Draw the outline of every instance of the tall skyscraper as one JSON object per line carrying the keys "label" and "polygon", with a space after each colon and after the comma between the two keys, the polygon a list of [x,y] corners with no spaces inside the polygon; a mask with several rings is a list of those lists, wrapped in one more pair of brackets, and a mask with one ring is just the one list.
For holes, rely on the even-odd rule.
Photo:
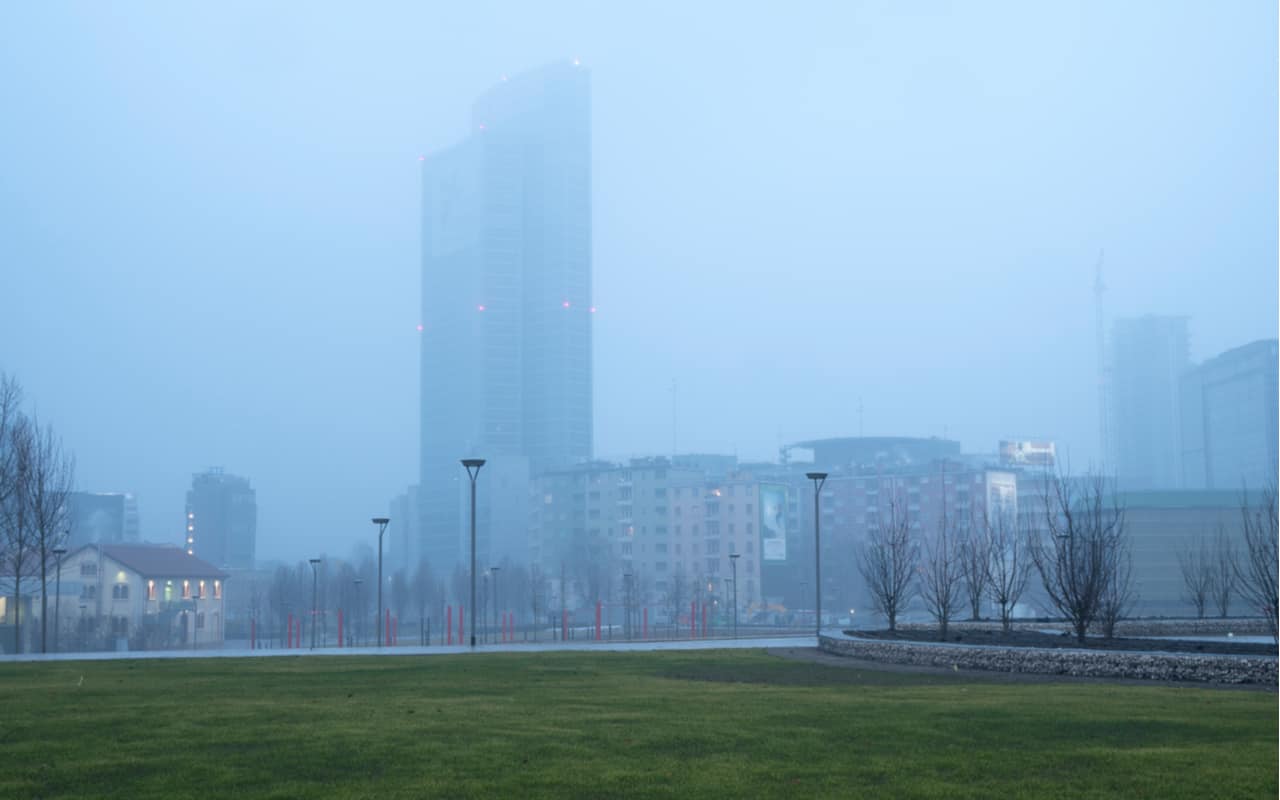
{"label": "tall skyscraper", "polygon": [[1126,490],[1179,488],[1182,484],[1179,380],[1189,365],[1187,317],[1181,316],[1148,316],[1115,320],[1112,339],[1112,359],[1109,374],[1111,385],[1107,395],[1111,408],[1109,439],[1112,450],[1107,466],[1115,475],[1120,486]]}
{"label": "tall skyscraper", "polygon": [[218,567],[236,569],[251,569],[255,567],[256,545],[256,493],[245,478],[227,474],[220,468],[212,468],[206,472],[193,475],[192,488],[187,492],[186,509],[186,548],[188,552]]}
{"label": "tall skyscraper", "polygon": [[1182,464],[1185,487],[1228,490],[1259,489],[1276,482],[1278,464],[1277,443],[1277,418],[1280,414],[1277,374],[1278,342],[1273,339],[1258,341],[1229,350],[1184,373],[1181,383],[1182,438]]}
{"label": "tall skyscraper", "polygon": [[126,493],[107,493],[73,492],[68,497],[68,548],[73,549],[91,543],[133,543],[139,540],[139,519],[137,502],[134,495]]}
{"label": "tall skyscraper", "polygon": [[592,455],[591,278],[591,141],[589,75],[578,63],[565,61],[506,80],[483,95],[473,106],[469,136],[461,143],[423,159],[422,238],[421,460],[422,552],[439,572],[464,561],[467,481],[458,459],[475,456],[489,460],[480,477],[479,556],[485,563],[506,556],[525,559],[529,475],[585,461]]}

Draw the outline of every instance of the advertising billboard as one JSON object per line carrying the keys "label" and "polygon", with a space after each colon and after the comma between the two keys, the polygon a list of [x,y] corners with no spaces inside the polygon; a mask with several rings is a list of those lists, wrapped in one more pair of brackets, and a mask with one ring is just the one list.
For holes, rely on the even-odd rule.
{"label": "advertising billboard", "polygon": [[762,560],[768,562],[786,561],[786,487],[779,485],[762,484],[759,488],[759,501]]}

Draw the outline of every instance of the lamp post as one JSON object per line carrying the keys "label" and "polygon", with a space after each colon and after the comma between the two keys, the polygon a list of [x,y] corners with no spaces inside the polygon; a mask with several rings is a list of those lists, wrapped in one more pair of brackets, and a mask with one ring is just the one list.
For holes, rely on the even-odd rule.
{"label": "lamp post", "polygon": [[374,525],[378,526],[378,611],[375,615],[378,619],[378,647],[383,646],[383,535],[387,530],[387,525],[390,521],[388,517],[374,517]]}
{"label": "lamp post", "polygon": [[466,470],[470,481],[470,616],[470,644],[473,649],[476,643],[475,625],[476,621],[476,481],[479,471],[486,463],[484,459],[471,458],[460,460]]}
{"label": "lamp post", "polygon": [[633,576],[631,572],[623,574],[624,582],[624,631],[626,638],[630,641],[632,637],[631,592],[631,588]]}
{"label": "lamp post", "polygon": [[492,575],[492,585],[493,619],[492,638],[496,643],[498,639],[498,572],[501,567],[493,566],[489,569]]}
{"label": "lamp post", "polygon": [[60,621],[59,617],[60,603],[60,584],[61,562],[63,557],[67,552],[67,548],[59,547],[52,550],[57,560],[56,569],[55,612],[54,647],[54,651],[59,653],[59,627]]}
{"label": "lamp post", "polygon": [[356,633],[356,638],[359,642],[359,646],[363,646],[363,624],[362,587],[363,580],[357,577],[354,581],[357,595],[358,622],[358,629]]}
{"label": "lamp post", "polygon": [[737,592],[736,563],[741,554],[731,553],[729,556],[733,575],[732,579],[733,585],[733,638],[738,638],[738,605]]}
{"label": "lamp post", "polygon": [[814,482],[814,512],[815,552],[815,635],[820,637],[821,619],[821,592],[822,588],[820,562],[820,509],[819,505],[820,491],[828,476],[826,472],[807,472],[806,477]]}
{"label": "lamp post", "polygon": [[313,599],[311,611],[312,624],[311,627],[311,642],[310,649],[314,650],[316,646],[317,603],[318,573],[318,566],[322,560],[318,558],[312,558],[308,559],[313,571]]}

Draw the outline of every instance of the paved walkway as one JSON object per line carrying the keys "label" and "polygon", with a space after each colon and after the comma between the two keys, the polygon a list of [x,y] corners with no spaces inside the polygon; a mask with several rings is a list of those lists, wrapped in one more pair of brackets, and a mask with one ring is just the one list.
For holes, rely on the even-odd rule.
{"label": "paved walkway", "polygon": [[789,647],[816,648],[816,638],[811,633],[791,636],[724,638],[655,641],[609,642],[582,641],[477,645],[474,649],[463,645],[338,648],[298,649],[264,649],[180,650],[0,655],[0,663],[22,662],[205,658],[259,658],[313,656],[427,656],[470,653],[518,653],[568,651],[640,652],[673,650],[754,649]]}

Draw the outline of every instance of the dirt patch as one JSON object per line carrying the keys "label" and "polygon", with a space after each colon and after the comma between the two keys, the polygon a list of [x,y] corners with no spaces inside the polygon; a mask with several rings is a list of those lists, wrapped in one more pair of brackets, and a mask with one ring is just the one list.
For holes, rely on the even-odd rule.
{"label": "dirt patch", "polygon": [[[1277,656],[1275,645],[1260,643],[1205,641],[1191,639],[1179,640],[1118,637],[1110,640],[1097,637],[1087,637],[1083,644],[1069,633],[1048,633],[1016,629],[1007,633],[997,629],[956,629],[949,632],[945,642],[958,644],[1053,649],[1084,649],[1104,651],[1134,651],[1168,653]],[[909,642],[942,642],[936,630],[909,630],[891,631],[850,631],[846,633],[866,639]]]}

